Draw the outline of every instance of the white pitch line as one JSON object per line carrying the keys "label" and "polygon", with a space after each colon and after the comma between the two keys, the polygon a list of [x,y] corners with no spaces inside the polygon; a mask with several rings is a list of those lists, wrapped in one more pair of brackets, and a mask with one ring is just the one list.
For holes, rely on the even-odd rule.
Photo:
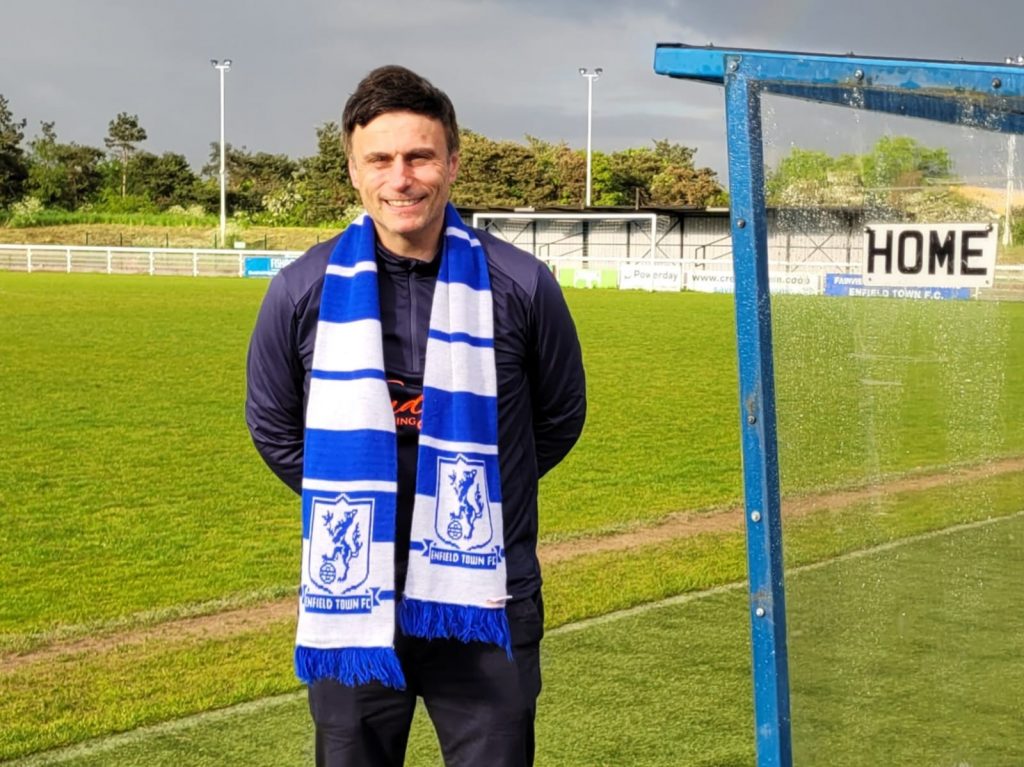
{"label": "white pitch line", "polygon": [[[73,759],[102,753],[163,735],[177,733],[204,724],[265,711],[300,700],[306,696],[305,689],[196,714],[123,733],[98,738],[61,749],[56,749],[4,763],[5,767],[42,767],[64,763]],[[552,637],[575,632],[668,607],[676,606],[741,589],[747,585],[745,580],[679,595],[563,625],[546,632],[546,636]],[[965,523],[889,542],[787,570],[787,577],[824,568],[835,564],[858,559],[925,541],[987,526],[1024,516],[1024,509],[1013,514]]]}
{"label": "white pitch line", "polygon": [[[987,526],[1011,519],[1024,516],[1024,509],[1009,515],[979,520],[888,542],[871,547],[850,552],[828,559],[787,569],[785,575],[789,577],[844,562],[858,559],[927,540]],[[690,592],[618,611],[560,626],[546,633],[546,636],[556,636],[560,634],[573,632],[649,612],[653,610],[679,605],[736,590],[747,586],[747,581],[739,581],[696,592]]]}
{"label": "white pitch line", "polygon": [[60,764],[74,759],[100,754],[157,737],[188,730],[196,726],[269,710],[304,698],[306,694],[304,690],[259,699],[212,711],[203,712],[153,725],[144,726],[128,732],[97,738],[75,745],[36,754],[17,760],[3,763],[4,767],[41,767]]}

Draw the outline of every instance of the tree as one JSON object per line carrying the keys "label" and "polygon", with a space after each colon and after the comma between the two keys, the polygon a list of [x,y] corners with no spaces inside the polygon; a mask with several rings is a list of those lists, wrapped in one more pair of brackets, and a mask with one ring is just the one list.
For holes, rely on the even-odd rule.
{"label": "tree", "polygon": [[4,208],[21,198],[28,175],[28,167],[21,144],[24,137],[25,120],[15,120],[5,97],[0,94],[0,208]]}
{"label": "tree", "polygon": [[555,144],[527,135],[526,141],[543,182],[546,193],[544,199],[533,204],[538,205],[583,205],[585,190],[586,164],[584,152],[571,149],[565,142]]}
{"label": "tree", "polygon": [[860,160],[847,154],[835,159],[823,151],[795,148],[779,162],[778,167],[768,175],[766,182],[766,196],[769,204],[781,207],[822,206],[853,206],[863,204],[863,184],[859,170]]}
{"label": "tree", "polygon": [[452,198],[455,204],[508,207],[541,205],[547,203],[551,195],[551,188],[541,172],[530,147],[509,141],[496,141],[469,130],[463,130],[460,134],[460,164],[459,177],[452,191]]}
{"label": "tree", "polygon": [[136,152],[136,144],[147,139],[147,133],[141,126],[137,115],[130,115],[123,112],[118,114],[116,118],[109,123],[108,130],[108,135],[104,140],[106,147],[114,152],[120,161],[122,170],[121,183],[121,197],[126,196],[128,163],[130,156]]}
{"label": "tree", "polygon": [[[947,184],[954,179],[952,162],[946,149],[925,147],[911,137],[885,136],[877,141],[870,151],[862,155],[844,154],[834,157],[820,151],[794,148],[768,176],[766,187],[769,204],[780,206],[867,206],[898,211],[913,215],[911,208],[920,206],[922,195],[931,199],[937,194],[948,195]],[[930,202],[920,209],[936,209]]]}
{"label": "tree", "polygon": [[866,186],[870,188],[885,188],[914,187],[937,181],[948,181],[952,176],[952,162],[946,149],[942,148],[933,149],[923,146],[913,138],[905,136],[882,136],[862,161],[862,174]]}
{"label": "tree", "polygon": [[606,183],[598,184],[601,188],[600,203],[613,205],[648,204],[651,199],[651,184],[654,177],[664,169],[665,161],[649,148],[633,148],[612,153],[608,159],[608,178]]}
{"label": "tree", "polygon": [[159,208],[164,209],[176,205],[186,207],[197,202],[198,178],[183,155],[167,152],[159,156],[146,152],[139,152],[130,161],[129,166],[131,170],[132,182],[129,188],[130,194],[146,198]]}
{"label": "tree", "polygon": [[298,223],[312,225],[330,222],[341,222],[346,216],[346,211],[358,202],[358,195],[350,183],[347,167],[347,158],[342,144],[340,127],[337,122],[330,121],[316,128],[318,149],[317,154],[299,161],[295,182],[290,190],[294,195],[293,215]]}
{"label": "tree", "polygon": [[861,160],[861,171],[863,182],[868,194],[868,203],[875,206],[904,208],[907,196],[916,196],[922,187],[933,186],[939,183],[944,185],[953,180],[952,163],[947,150],[942,148],[931,149],[922,145],[914,139],[906,136],[883,136]]}
{"label": "tree", "polygon": [[724,191],[718,182],[715,172],[706,167],[698,169],[691,166],[671,165],[653,177],[650,184],[651,205],[703,207],[720,203],[724,198]]}
{"label": "tree", "polygon": [[46,206],[72,210],[95,197],[102,183],[100,165],[105,153],[98,148],[80,145],[75,143],[63,144],[57,140],[54,122],[41,122],[41,135],[30,141],[29,169],[26,191],[37,198]]}
{"label": "tree", "polygon": [[[225,144],[225,168],[227,176],[227,193],[229,205],[232,209],[252,215],[262,211],[264,198],[279,194],[285,189],[298,170],[298,164],[286,155],[261,152],[251,153],[244,147],[236,148],[230,144]],[[210,159],[202,170],[203,175],[211,179],[219,178],[220,144],[212,141]]]}
{"label": "tree", "polygon": [[708,168],[696,168],[693,161],[695,149],[665,140],[656,140],[653,147],[633,148],[614,152],[606,157],[598,153],[594,161],[594,176],[598,204],[623,206],[628,205],[651,204],[666,206],[704,206],[720,200],[724,193],[718,182],[716,173]]}

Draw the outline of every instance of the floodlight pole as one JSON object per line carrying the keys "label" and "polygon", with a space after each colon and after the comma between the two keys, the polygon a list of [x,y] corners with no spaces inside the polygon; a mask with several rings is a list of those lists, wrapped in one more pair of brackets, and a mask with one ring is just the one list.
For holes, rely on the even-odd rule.
{"label": "floodlight pole", "polygon": [[579,68],[579,74],[588,80],[587,134],[586,163],[586,179],[585,208],[591,208],[592,178],[592,120],[593,82],[602,75],[603,69],[599,67],[591,71],[584,68]]}
{"label": "floodlight pole", "polygon": [[215,59],[211,59],[212,66],[220,72],[220,164],[219,169],[220,191],[220,237],[221,247],[225,247],[226,235],[226,180],[225,157],[225,72],[229,70],[232,63],[231,59],[226,59],[221,62]]}
{"label": "floodlight pole", "polygon": [[1007,177],[1006,186],[1005,216],[1002,242],[1005,248],[1012,244],[1011,218],[1012,216],[1012,204],[1014,188],[1014,166],[1016,146],[1016,134],[1011,134],[1008,138]]}

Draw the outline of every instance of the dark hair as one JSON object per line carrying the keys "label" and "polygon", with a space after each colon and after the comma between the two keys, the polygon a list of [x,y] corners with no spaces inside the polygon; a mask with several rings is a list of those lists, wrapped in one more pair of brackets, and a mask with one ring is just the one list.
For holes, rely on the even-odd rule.
{"label": "dark hair", "polygon": [[352,133],[357,126],[364,127],[379,115],[390,112],[407,111],[426,116],[440,121],[445,130],[448,152],[453,153],[459,149],[459,135],[454,107],[448,96],[421,76],[404,67],[393,65],[378,67],[364,77],[346,103],[342,118],[342,140],[347,153],[350,149]]}

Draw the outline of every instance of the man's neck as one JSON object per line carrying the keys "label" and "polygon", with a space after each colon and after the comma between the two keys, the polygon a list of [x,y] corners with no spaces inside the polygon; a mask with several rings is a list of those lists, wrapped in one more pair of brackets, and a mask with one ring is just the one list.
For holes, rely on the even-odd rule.
{"label": "man's neck", "polygon": [[439,227],[435,233],[411,239],[376,229],[377,238],[380,243],[389,253],[404,258],[427,262],[431,262],[439,252],[441,247],[441,237],[442,227]]}

